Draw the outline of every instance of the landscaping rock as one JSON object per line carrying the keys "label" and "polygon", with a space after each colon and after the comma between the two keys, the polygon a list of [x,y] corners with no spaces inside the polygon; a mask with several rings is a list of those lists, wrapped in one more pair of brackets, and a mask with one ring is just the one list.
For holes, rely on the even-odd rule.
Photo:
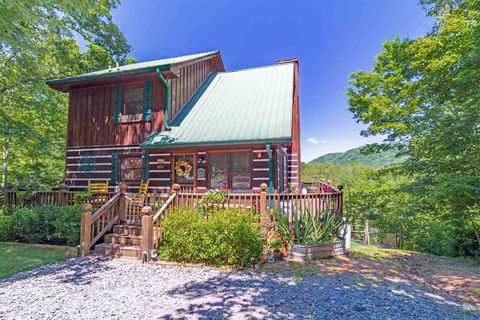
{"label": "landscaping rock", "polygon": [[372,283],[349,274],[331,276],[314,274],[300,275],[283,271],[273,274],[249,270],[233,271],[211,268],[152,265],[143,265],[138,261],[90,257],[77,258],[16,275],[0,282],[0,319],[136,319],[157,318],[216,319],[259,319],[263,318],[276,319],[480,319],[479,310],[470,305],[459,303],[409,283]]}

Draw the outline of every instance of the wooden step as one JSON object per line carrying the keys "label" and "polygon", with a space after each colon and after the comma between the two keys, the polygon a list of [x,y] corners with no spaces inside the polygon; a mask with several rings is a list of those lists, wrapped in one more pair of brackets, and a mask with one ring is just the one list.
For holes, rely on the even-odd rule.
{"label": "wooden step", "polygon": [[115,233],[110,233],[112,234],[107,234],[105,237],[105,243],[116,244],[134,246],[140,246],[142,237],[141,236]]}
{"label": "wooden step", "polygon": [[124,257],[141,258],[142,254],[141,247],[139,246],[130,246],[117,244],[107,243],[103,243],[95,246],[95,253],[110,256],[120,257]]}
{"label": "wooden step", "polygon": [[141,236],[141,230],[142,232],[141,226],[136,225],[124,224],[118,224],[120,225],[115,225],[113,228],[113,233],[122,235]]}

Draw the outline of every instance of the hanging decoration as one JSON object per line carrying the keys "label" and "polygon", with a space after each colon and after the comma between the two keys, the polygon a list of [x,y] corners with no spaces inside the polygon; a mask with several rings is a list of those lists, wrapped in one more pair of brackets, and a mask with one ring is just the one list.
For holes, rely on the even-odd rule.
{"label": "hanging decoration", "polygon": [[175,163],[175,171],[178,176],[185,177],[189,177],[192,169],[192,164],[187,160],[180,160]]}

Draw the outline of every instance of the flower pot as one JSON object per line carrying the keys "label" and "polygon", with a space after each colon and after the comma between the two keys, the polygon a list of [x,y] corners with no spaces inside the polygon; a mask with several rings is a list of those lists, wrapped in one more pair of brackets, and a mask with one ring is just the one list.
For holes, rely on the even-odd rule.
{"label": "flower pot", "polygon": [[335,243],[325,243],[313,245],[293,245],[292,248],[290,257],[296,261],[306,261],[325,258],[329,258],[338,255],[344,254],[345,252],[344,248],[342,243]]}
{"label": "flower pot", "polygon": [[279,250],[274,250],[273,253],[273,257],[275,261],[279,261],[283,260],[284,256],[283,252],[282,252]]}

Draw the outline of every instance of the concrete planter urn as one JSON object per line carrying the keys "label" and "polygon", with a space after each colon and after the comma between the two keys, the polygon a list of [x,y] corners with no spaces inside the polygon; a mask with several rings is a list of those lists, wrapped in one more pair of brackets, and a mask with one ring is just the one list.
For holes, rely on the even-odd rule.
{"label": "concrete planter urn", "polygon": [[306,261],[319,259],[326,258],[330,258],[339,255],[345,254],[345,250],[344,245],[340,242],[332,242],[330,243],[325,243],[313,245],[293,245],[291,248],[291,253],[290,258],[295,261]]}

